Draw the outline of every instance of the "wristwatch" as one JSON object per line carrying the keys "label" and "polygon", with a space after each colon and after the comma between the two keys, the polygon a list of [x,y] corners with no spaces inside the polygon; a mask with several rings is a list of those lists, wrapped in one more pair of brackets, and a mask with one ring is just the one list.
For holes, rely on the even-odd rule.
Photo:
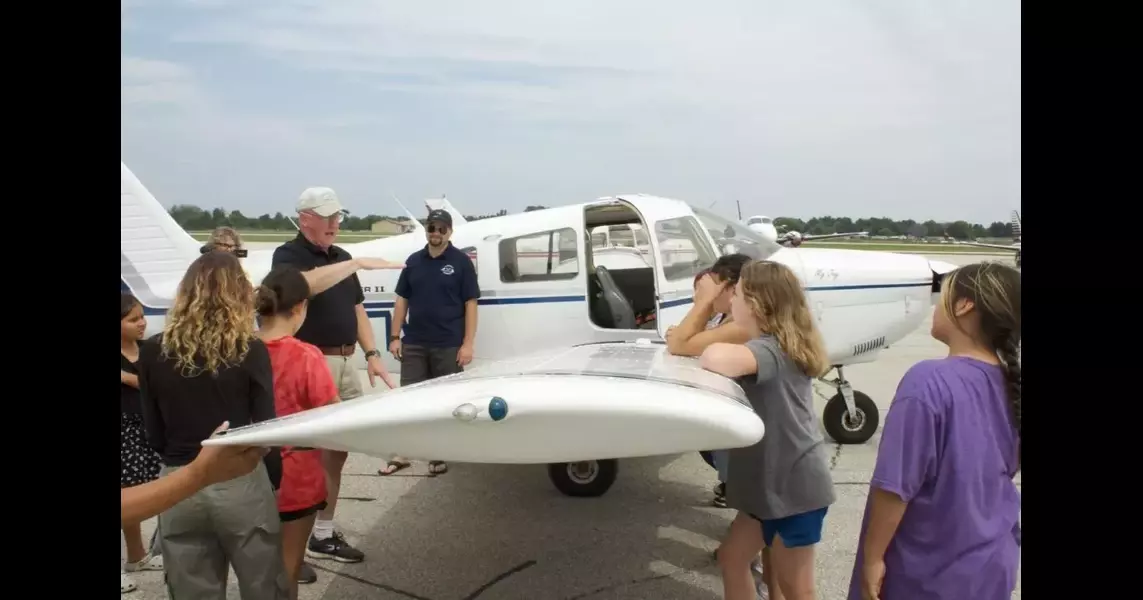
{"label": "wristwatch", "polygon": [[402,338],[401,337],[397,335],[392,335],[394,336],[390,336],[390,342],[397,341],[398,341]]}
{"label": "wristwatch", "polygon": [[380,351],[376,349],[372,349],[365,352],[365,356],[366,360],[374,356],[380,357],[381,355]]}

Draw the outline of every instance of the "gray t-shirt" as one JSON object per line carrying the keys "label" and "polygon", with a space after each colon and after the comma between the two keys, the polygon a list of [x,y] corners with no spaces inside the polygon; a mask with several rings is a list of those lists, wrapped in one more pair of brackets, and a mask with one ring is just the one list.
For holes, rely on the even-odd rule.
{"label": "gray t-shirt", "polygon": [[761,441],[753,446],[731,450],[726,488],[728,506],[765,520],[778,519],[826,507],[835,501],[832,478],[828,466],[824,441],[819,429],[812,401],[812,380],[785,354],[774,336],[765,335],[744,344],[753,353],[758,366],[757,374],[743,377],[739,382],[757,414],[765,424],[765,433]]}

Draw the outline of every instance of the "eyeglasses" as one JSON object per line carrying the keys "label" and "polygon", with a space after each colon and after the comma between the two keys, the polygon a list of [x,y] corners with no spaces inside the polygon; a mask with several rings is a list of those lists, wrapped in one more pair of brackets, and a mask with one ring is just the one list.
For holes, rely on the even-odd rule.
{"label": "eyeglasses", "polygon": [[439,232],[443,234],[448,232],[448,227],[441,225],[440,226],[433,224],[429,224],[427,227],[427,232],[431,233],[435,233]]}

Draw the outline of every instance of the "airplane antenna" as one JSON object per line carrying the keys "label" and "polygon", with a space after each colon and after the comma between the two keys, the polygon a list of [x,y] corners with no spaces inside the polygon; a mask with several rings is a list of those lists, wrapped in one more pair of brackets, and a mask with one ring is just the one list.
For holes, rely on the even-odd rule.
{"label": "airplane antenna", "polygon": [[297,223],[292,217],[288,216],[286,216],[290,223],[294,226],[296,230],[300,231],[300,228]]}
{"label": "airplane antenna", "polygon": [[737,212],[737,217],[740,222],[742,220],[742,216],[741,205],[739,200],[736,200]]}
{"label": "airplane antenna", "polygon": [[423,227],[420,222],[399,199],[393,192],[390,192],[392,199],[395,201],[411,220],[415,231],[422,231]]}

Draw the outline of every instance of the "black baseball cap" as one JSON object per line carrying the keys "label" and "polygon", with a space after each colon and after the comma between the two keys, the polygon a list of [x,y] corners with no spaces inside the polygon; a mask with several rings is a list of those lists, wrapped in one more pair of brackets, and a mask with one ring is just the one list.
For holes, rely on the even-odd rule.
{"label": "black baseball cap", "polygon": [[450,213],[444,210],[437,209],[430,212],[426,221],[427,222],[437,221],[443,223],[447,228],[451,229],[453,225]]}

